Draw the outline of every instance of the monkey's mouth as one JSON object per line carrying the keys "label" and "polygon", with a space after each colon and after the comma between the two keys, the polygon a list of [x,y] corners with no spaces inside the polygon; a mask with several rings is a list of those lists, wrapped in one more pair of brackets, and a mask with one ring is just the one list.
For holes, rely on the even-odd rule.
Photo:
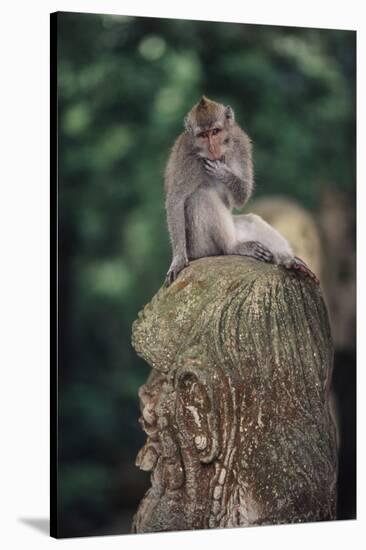
{"label": "monkey's mouth", "polygon": [[206,157],[203,157],[203,160],[217,161],[221,162],[225,162],[225,155],[219,155],[221,156],[214,155],[210,155]]}

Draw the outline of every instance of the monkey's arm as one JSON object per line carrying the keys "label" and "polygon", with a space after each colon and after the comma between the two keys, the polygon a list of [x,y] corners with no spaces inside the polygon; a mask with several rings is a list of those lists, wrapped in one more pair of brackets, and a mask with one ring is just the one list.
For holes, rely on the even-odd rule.
{"label": "monkey's arm", "polygon": [[216,160],[218,161],[205,160],[204,163],[207,173],[214,177],[216,179],[224,183],[228,188],[234,200],[234,206],[238,208],[242,207],[248,200],[251,194],[253,185],[253,181],[251,167],[246,167],[242,169],[240,175],[236,174],[225,162]]}
{"label": "monkey's arm", "polygon": [[185,216],[184,214],[185,196],[177,193],[168,192],[166,199],[167,222],[172,246],[173,259],[166,277],[166,282],[168,286],[174,281],[181,270],[188,264],[188,260],[186,246]]}

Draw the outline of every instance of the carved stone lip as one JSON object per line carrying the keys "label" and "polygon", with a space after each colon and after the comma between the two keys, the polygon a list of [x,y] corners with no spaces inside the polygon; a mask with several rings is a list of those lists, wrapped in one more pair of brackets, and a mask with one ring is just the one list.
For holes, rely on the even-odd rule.
{"label": "carved stone lip", "polygon": [[148,440],[144,446],[140,450],[137,455],[135,463],[137,467],[144,471],[152,471],[156,464],[160,454],[160,452],[155,443]]}

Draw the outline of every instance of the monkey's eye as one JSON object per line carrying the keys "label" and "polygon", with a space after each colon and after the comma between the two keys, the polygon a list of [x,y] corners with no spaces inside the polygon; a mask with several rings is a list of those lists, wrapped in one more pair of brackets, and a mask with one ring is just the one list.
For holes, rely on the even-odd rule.
{"label": "monkey's eye", "polygon": [[200,133],[196,135],[200,138],[206,138],[208,134],[206,133],[208,132],[200,132]]}
{"label": "monkey's eye", "polygon": [[219,128],[215,128],[212,130],[212,134],[215,135],[219,133],[220,131],[221,133],[221,129]]}

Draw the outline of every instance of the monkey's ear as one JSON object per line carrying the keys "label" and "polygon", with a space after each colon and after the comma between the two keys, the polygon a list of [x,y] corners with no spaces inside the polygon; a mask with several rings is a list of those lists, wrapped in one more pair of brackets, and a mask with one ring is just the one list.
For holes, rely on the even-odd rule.
{"label": "monkey's ear", "polygon": [[234,111],[231,106],[229,106],[229,105],[225,107],[225,116],[229,121],[233,123],[235,119]]}

